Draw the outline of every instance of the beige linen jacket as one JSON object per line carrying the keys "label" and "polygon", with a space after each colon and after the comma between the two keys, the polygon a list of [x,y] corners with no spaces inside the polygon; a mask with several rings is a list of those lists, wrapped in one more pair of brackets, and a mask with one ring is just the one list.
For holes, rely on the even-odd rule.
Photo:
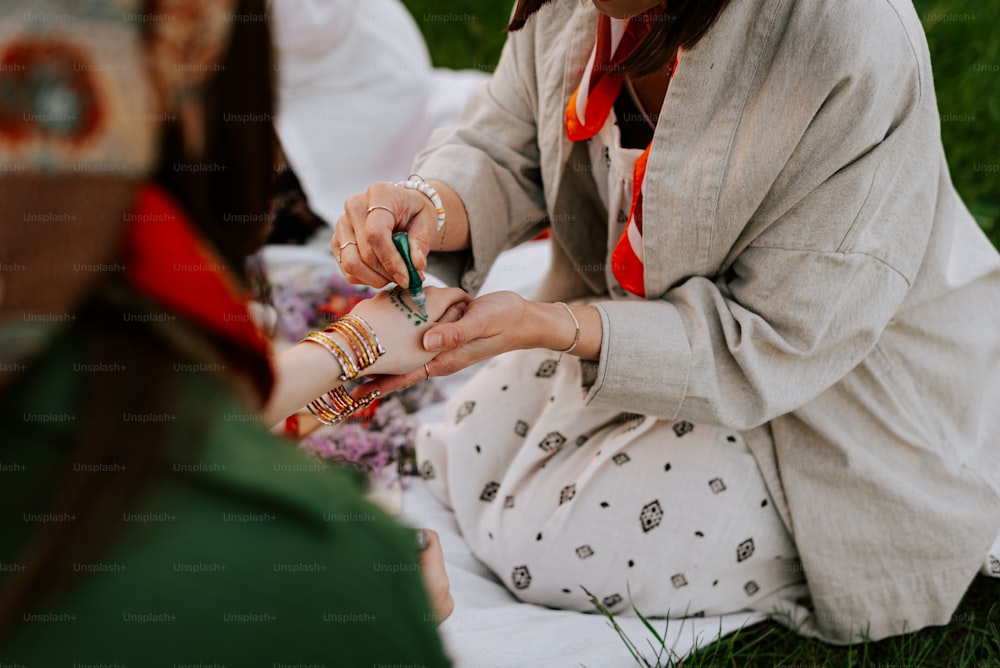
{"label": "beige linen jacket", "polygon": [[[1000,528],[1000,258],[956,195],[943,154],[928,48],[912,4],[905,0],[735,0],[698,46],[683,54],[660,117],[647,170],[643,236],[648,300],[610,299],[600,302],[604,339],[597,374],[586,401],[665,418],[718,424],[743,431],[797,546],[811,596],[810,613],[796,609],[803,630],[842,644],[866,634],[873,639],[948,622]],[[597,12],[588,2],[555,0],[509,39],[494,77],[477,91],[457,125],[438,132],[413,168],[424,177],[447,182],[464,200],[471,224],[472,252],[440,255],[431,266],[436,274],[475,292],[499,253],[552,224],[554,254],[544,296],[563,299],[607,293],[607,215],[593,182],[586,147],[567,141],[563,113],[592,49]]]}

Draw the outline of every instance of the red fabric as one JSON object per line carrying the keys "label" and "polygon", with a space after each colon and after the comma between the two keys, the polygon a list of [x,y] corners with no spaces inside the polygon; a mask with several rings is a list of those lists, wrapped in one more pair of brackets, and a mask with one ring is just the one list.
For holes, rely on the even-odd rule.
{"label": "red fabric", "polygon": [[642,186],[651,147],[651,143],[636,161],[633,172],[633,194],[628,223],[612,254],[612,270],[621,287],[631,293],[641,297],[645,298],[644,277],[644,263],[637,255],[628,238],[629,226],[634,225],[641,236],[642,233],[643,214],[642,203],[643,199]]}
{"label": "red fabric", "polygon": [[[615,54],[610,54],[612,19],[602,14],[599,19],[597,40],[595,45],[593,69],[588,80],[583,81],[571,97],[566,110],[566,125],[568,138],[573,142],[588,140],[595,136],[605,124],[624,83],[624,77],[620,72],[620,65],[648,33],[656,18],[653,9],[636,21],[630,21]],[[629,229],[633,227],[641,240],[642,228],[642,191],[651,143],[636,161],[633,173],[633,191],[628,223],[612,254],[612,271],[622,288],[635,295],[645,297],[643,263],[629,240]],[[585,83],[588,91],[583,122],[577,115],[577,102]],[[678,68],[675,60],[674,71]]]}
{"label": "red fabric", "polygon": [[145,184],[139,191],[132,211],[129,216],[125,240],[125,261],[128,280],[139,292],[179,317],[191,321],[220,341],[220,351],[236,372],[249,375],[263,398],[268,396],[273,383],[268,345],[258,330],[248,310],[248,297],[240,289],[223,262],[202,239],[178,204],[162,188]]}
{"label": "red fabric", "polygon": [[619,67],[622,62],[648,33],[651,21],[629,22],[615,55],[611,55],[611,19],[602,13],[599,19],[597,41],[595,47],[596,55],[593,68],[588,84],[589,95],[586,106],[585,123],[578,118],[576,111],[579,88],[574,92],[567,107],[566,118],[567,133],[571,141],[583,141],[591,138],[598,133],[606,120],[622,87],[624,80]]}

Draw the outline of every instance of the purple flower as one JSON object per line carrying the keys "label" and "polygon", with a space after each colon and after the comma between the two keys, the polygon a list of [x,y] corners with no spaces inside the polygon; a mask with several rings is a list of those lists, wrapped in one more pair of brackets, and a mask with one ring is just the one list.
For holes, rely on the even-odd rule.
{"label": "purple flower", "polygon": [[[370,422],[349,421],[335,427],[322,429],[303,439],[299,444],[306,450],[325,460],[356,466],[376,476],[393,463],[400,474],[415,475],[415,437],[418,421],[414,414],[425,406],[445,400],[440,391],[432,382],[425,382],[383,398]],[[350,284],[335,270],[328,274],[314,271],[296,275],[273,286],[271,300],[278,315],[278,329],[281,336],[290,341],[298,341],[310,332],[329,324],[330,314],[322,309],[340,301],[347,302],[371,296],[376,292],[369,288]]]}
{"label": "purple flower", "polygon": [[322,430],[303,439],[300,444],[306,450],[325,460],[356,466],[368,473],[377,475],[390,465],[396,464],[400,475],[415,475],[415,437],[419,419],[412,413],[440,397],[439,391],[425,387],[415,387],[387,397],[381,402],[373,419],[367,424],[356,421],[348,421],[336,427]]}

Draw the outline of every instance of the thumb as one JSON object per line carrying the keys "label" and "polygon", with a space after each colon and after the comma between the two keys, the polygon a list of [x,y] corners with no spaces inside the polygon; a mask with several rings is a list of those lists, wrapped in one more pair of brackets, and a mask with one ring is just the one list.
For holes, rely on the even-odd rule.
{"label": "thumb", "polygon": [[455,323],[439,324],[429,329],[423,336],[423,348],[429,352],[440,352],[452,350],[459,347],[471,337],[464,322],[460,321]]}

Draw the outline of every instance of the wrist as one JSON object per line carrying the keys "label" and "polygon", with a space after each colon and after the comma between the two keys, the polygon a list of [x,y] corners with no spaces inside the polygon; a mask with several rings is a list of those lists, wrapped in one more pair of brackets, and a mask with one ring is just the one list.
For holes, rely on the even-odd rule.
{"label": "wrist", "polygon": [[577,340],[577,326],[568,310],[574,308],[565,306],[559,302],[554,303],[544,302],[530,302],[536,311],[529,321],[535,323],[534,331],[535,335],[532,344],[524,347],[549,349],[555,352],[567,351]]}
{"label": "wrist", "polygon": [[301,341],[319,344],[336,360],[341,370],[340,381],[349,381],[365,374],[386,352],[373,328],[359,316],[350,313],[343,316],[325,329],[312,332]]}
{"label": "wrist", "polygon": [[432,240],[431,249],[435,251],[457,251],[471,248],[471,241],[467,209],[461,197],[445,183],[432,179],[427,182],[436,189],[440,196],[442,201],[446,219],[446,225],[440,230],[440,234]]}
{"label": "wrist", "polygon": [[530,321],[536,323],[534,344],[526,347],[546,348],[557,353],[570,354],[586,359],[595,359],[599,357],[603,334],[603,326],[599,310],[589,305],[531,302],[537,310]]}

